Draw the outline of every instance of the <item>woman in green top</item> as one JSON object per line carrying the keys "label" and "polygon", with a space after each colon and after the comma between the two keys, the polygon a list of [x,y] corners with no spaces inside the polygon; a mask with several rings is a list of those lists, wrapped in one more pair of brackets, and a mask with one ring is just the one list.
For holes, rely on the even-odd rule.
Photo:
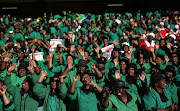
{"label": "woman in green top", "polygon": [[149,74],[151,70],[151,67],[148,61],[150,56],[150,51],[149,53],[146,49],[146,47],[140,47],[142,48],[139,48],[135,51],[134,58],[136,58],[132,60],[132,63],[135,63],[137,66],[138,71],[140,74],[141,70],[144,70],[146,74],[147,72]]}
{"label": "woman in green top", "polygon": [[44,88],[42,83],[44,79],[48,75],[46,70],[45,72],[44,69],[42,72],[41,70],[41,75],[38,81],[34,86],[34,88],[33,92],[39,96],[39,97],[44,99],[43,110],[44,111],[66,111],[66,106],[63,100],[64,100],[66,96],[67,88],[64,82],[64,76],[57,77],[55,76],[50,78],[50,85],[51,85],[50,89],[46,88]]}
{"label": "woman in green top", "polygon": [[31,78],[30,77],[26,77],[22,84],[22,88],[16,87],[13,85],[12,86],[12,82],[10,78],[10,77],[12,70],[14,70],[15,67],[12,65],[11,65],[8,70],[7,76],[6,76],[5,80],[5,84],[7,88],[7,91],[13,96],[14,100],[15,107],[15,111],[36,111],[38,108],[39,103],[38,100],[37,96],[33,94],[33,83]]}
{"label": "woman in green top", "polygon": [[74,88],[76,87],[76,83],[79,79],[80,77],[79,77],[76,75],[73,76],[73,83],[71,89],[69,90],[70,94],[69,95],[70,99],[75,100],[77,97],[78,101],[78,111],[99,111],[98,108],[98,102],[99,102],[96,96],[97,90],[100,94],[102,92],[102,88],[93,82],[92,76],[89,76],[91,75],[87,72],[84,72],[81,77],[81,83],[82,81],[83,85],[83,86],[78,88]]}
{"label": "woman in green top", "polygon": [[[159,42],[159,47],[156,47],[156,51],[158,52],[155,52],[159,55],[164,55],[162,56],[168,55],[169,57],[170,53],[172,53],[171,47],[169,43],[167,44],[165,40],[166,39],[160,39]],[[156,46],[158,46],[157,44]]]}
{"label": "woman in green top", "polygon": [[178,110],[178,105],[174,105],[173,101],[172,100],[172,95],[168,89],[166,89],[166,82],[164,78],[161,73],[155,73],[151,75],[151,83],[152,87],[150,91],[143,97],[145,108],[145,110],[150,111],[148,110],[167,111],[173,111]]}
{"label": "woman in green top", "polygon": [[175,104],[178,104],[179,103],[178,96],[178,86],[180,82],[180,78],[179,74],[176,74],[175,69],[173,66],[169,65],[167,67],[166,65],[165,73],[166,87],[170,92],[171,92],[172,96],[173,99]]}
{"label": "woman in green top", "polygon": [[3,86],[3,83],[0,79],[0,111],[13,111],[15,107],[14,103],[11,101],[10,100],[7,96],[6,92],[7,88],[4,84]]}
{"label": "woman in green top", "polygon": [[109,88],[105,88],[106,92],[106,96],[104,100],[103,101],[103,106],[105,107],[105,111],[138,111],[137,103],[138,103],[137,95],[136,95],[133,93],[126,90],[127,89],[130,87],[126,86],[124,81],[119,80],[115,82],[113,86],[115,87],[112,88],[115,93],[116,94],[111,94],[111,91],[109,91]]}

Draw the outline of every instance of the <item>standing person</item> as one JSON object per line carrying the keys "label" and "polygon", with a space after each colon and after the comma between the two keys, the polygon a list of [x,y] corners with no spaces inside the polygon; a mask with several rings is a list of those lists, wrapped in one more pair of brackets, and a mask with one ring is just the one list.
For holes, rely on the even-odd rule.
{"label": "standing person", "polygon": [[30,77],[26,77],[23,82],[22,84],[22,88],[17,87],[13,86],[10,78],[11,73],[14,69],[15,67],[14,65],[10,65],[9,69],[8,70],[7,75],[5,79],[5,84],[7,87],[7,91],[13,96],[14,100],[15,107],[15,111],[36,111],[38,108],[38,104],[39,104],[37,99],[38,99],[33,93],[33,83],[31,78]]}
{"label": "standing person", "polygon": [[173,99],[175,104],[178,104],[179,102],[178,95],[179,97],[178,91],[179,87],[178,87],[180,84],[179,85],[180,81],[180,77],[178,73],[177,75],[175,69],[173,66],[169,65],[168,65],[164,71],[166,83],[166,88],[171,92],[172,96]]}
{"label": "standing person", "polygon": [[143,46],[144,45],[145,45],[147,50],[150,51],[150,47],[154,47],[155,49],[155,41],[153,39],[155,38],[155,34],[154,33],[150,33],[148,36],[148,40],[142,41],[144,42],[139,42],[139,47]]}
{"label": "standing person", "polygon": [[105,107],[105,111],[138,111],[137,100],[138,102],[137,95],[125,89],[129,89],[129,87],[125,85],[125,82],[120,80],[119,80],[114,83],[114,88],[115,94],[111,94],[111,91],[110,93],[109,88],[105,88],[106,92],[106,96],[104,100],[103,101],[103,106]]}
{"label": "standing person", "polygon": [[7,88],[4,84],[3,86],[3,81],[0,81],[0,111],[13,111],[15,107],[14,103],[11,101],[10,100],[7,96],[6,93]]}
{"label": "standing person", "polygon": [[97,96],[96,94],[97,92],[101,93],[102,92],[102,88],[95,83],[93,81],[92,77],[88,72],[84,72],[81,77],[81,82],[82,82],[83,86],[78,88],[74,88],[76,87],[76,83],[79,79],[80,77],[79,77],[76,75],[73,76],[73,84],[69,91],[70,94],[69,95],[70,99],[75,100],[77,97],[78,103],[78,111],[98,111],[98,102],[99,102],[96,96]]}
{"label": "standing person", "polygon": [[65,99],[67,90],[66,86],[64,82],[64,76],[57,77],[55,76],[50,78],[50,89],[46,88],[43,88],[43,84],[42,83],[44,79],[48,75],[46,70],[45,72],[44,69],[42,72],[41,70],[41,75],[38,81],[34,86],[34,88],[33,92],[41,98],[45,99],[44,100],[43,109],[43,111],[66,111],[66,106],[63,100]]}
{"label": "standing person", "polygon": [[161,73],[155,73],[151,75],[151,83],[152,87],[151,89],[143,98],[145,106],[145,109],[148,110],[166,111],[173,111],[178,110],[178,105],[175,105],[172,100],[172,95],[168,89],[166,89],[166,82],[164,78]]}

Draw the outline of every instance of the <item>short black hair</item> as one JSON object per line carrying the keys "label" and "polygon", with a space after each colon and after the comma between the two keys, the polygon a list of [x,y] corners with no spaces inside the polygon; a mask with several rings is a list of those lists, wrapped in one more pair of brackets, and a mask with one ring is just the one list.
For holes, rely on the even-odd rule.
{"label": "short black hair", "polygon": [[26,79],[26,83],[27,81],[29,85],[29,89],[33,89],[33,82],[31,78],[32,77],[27,76]]}

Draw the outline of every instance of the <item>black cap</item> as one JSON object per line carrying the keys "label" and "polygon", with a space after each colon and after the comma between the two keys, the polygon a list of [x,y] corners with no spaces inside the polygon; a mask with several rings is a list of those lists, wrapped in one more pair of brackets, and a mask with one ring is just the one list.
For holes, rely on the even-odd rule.
{"label": "black cap", "polygon": [[150,78],[152,86],[153,84],[154,86],[154,84],[159,82],[160,80],[164,79],[163,75],[161,73],[157,72],[157,73],[152,74]]}
{"label": "black cap", "polygon": [[101,64],[106,64],[107,62],[106,58],[105,57],[101,57],[97,59],[97,62]]}
{"label": "black cap", "polygon": [[119,80],[114,83],[114,88],[113,89],[115,90],[123,88],[129,89],[129,87],[125,85],[125,82],[121,80]]}
{"label": "black cap", "polygon": [[82,66],[89,67],[87,66],[88,62],[88,61],[81,59],[77,62],[79,63],[74,66],[77,67],[81,67]]}

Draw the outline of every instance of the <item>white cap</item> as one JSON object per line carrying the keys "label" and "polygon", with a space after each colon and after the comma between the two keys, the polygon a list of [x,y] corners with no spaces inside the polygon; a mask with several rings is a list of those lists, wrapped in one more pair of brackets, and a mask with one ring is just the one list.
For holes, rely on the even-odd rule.
{"label": "white cap", "polygon": [[146,35],[144,33],[143,36],[144,40],[146,37]]}
{"label": "white cap", "polygon": [[180,17],[179,18],[180,20]]}
{"label": "white cap", "polygon": [[27,18],[28,21],[32,20],[32,18]]}
{"label": "white cap", "polygon": [[176,36],[174,34],[170,34],[169,37],[171,37],[175,39],[176,39]]}
{"label": "white cap", "polygon": [[123,47],[125,45],[130,46],[128,42],[123,42],[122,45]]}
{"label": "white cap", "polygon": [[149,33],[148,37],[149,36],[153,36],[153,38],[155,38],[155,34],[153,33]]}
{"label": "white cap", "polygon": [[160,22],[160,25],[164,25],[164,23],[162,22]]}
{"label": "white cap", "polygon": [[9,33],[13,33],[13,31],[9,31]]}
{"label": "white cap", "polygon": [[119,24],[122,22],[120,20],[116,19],[115,18],[115,23],[116,21],[118,25]]}
{"label": "white cap", "polygon": [[175,29],[179,29],[179,25],[175,25],[174,27]]}

